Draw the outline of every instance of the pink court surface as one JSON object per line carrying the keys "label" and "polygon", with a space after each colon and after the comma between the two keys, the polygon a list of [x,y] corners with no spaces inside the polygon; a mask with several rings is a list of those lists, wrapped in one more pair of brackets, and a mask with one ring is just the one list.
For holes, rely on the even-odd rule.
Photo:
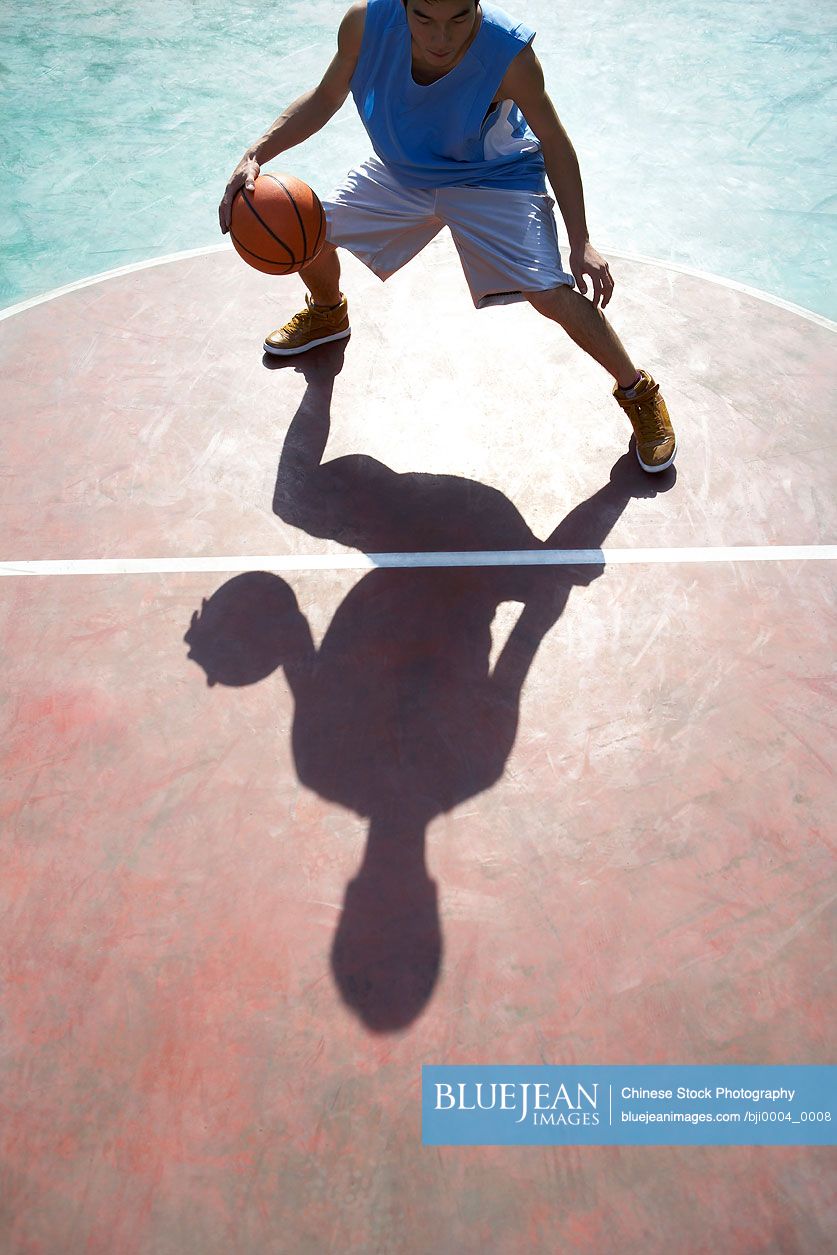
{"label": "pink court surface", "polygon": [[527,305],[475,312],[451,246],[440,238],[385,286],[345,256],[352,338],[294,359],[264,359],[261,340],[301,305],[300,281],[257,275],[227,247],[102,279],[0,320],[6,420],[2,427],[2,760],[0,1225],[4,1252],[174,1255],[282,1252],[819,1252],[834,1247],[833,1150],[806,1148],[424,1148],[419,1107],[421,1064],[797,1064],[833,1062],[833,706],[829,686],[833,632],[835,328],[708,278],[610,255],[618,288],[607,313],[634,358],[660,381],[681,442],[675,473],[643,475],[605,372]]}

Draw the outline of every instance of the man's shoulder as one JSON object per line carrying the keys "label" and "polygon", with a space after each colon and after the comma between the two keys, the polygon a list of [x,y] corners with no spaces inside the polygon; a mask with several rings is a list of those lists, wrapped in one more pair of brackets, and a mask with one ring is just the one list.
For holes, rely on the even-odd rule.
{"label": "man's shoulder", "polygon": [[365,28],[378,35],[394,28],[399,28],[405,24],[404,11],[401,0],[356,0],[345,13],[340,26],[341,37],[357,45],[358,52]]}
{"label": "man's shoulder", "polygon": [[356,0],[345,13],[340,25],[338,39],[340,51],[347,54],[357,56],[360,51],[366,19],[368,0]]}
{"label": "man's shoulder", "polygon": [[514,55],[505,72],[503,81],[506,86],[518,87],[531,84],[536,84],[542,76],[542,69],[531,43],[527,43]]}
{"label": "man's shoulder", "polygon": [[366,17],[369,0],[355,0],[346,11],[341,23],[341,27],[347,26],[354,30],[359,28],[362,32]]}

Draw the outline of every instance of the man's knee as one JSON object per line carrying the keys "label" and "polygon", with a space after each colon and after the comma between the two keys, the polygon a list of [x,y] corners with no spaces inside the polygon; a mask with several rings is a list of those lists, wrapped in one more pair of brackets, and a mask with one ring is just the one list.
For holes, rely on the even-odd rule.
{"label": "man's knee", "polygon": [[572,309],[578,296],[569,284],[562,284],[546,290],[524,292],[523,294],[530,303],[539,313],[560,323],[567,316],[567,312]]}
{"label": "man's knee", "polygon": [[337,247],[327,239],[323,241],[321,246],[313,260],[313,264],[317,264],[325,260],[337,253]]}
{"label": "man's knee", "polygon": [[323,267],[332,263],[332,259],[336,259],[339,271],[339,258],[337,258],[337,247],[327,240],[324,240],[314,259],[299,267],[299,272],[305,282],[306,275],[313,277],[316,281],[317,277],[322,277]]}

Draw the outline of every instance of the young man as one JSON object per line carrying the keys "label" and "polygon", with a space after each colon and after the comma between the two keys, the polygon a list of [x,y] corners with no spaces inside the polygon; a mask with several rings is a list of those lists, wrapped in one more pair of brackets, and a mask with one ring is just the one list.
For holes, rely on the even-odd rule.
{"label": "young man", "polygon": [[[493,4],[470,0],[359,0],[346,13],[339,28],[338,51],[319,85],[291,104],[237,164],[218,209],[222,233],[228,232],[233,197],[244,184],[251,190],[261,165],[322,129],[351,92],[376,155],[349,173],[344,183],[323,202],[327,223],[326,242],[316,259],[299,272],[308,290],[305,309],[265,339],[267,353],[292,355],[349,335],[348,304],[341,290],[337,246],[347,248],[384,280],[401,267],[446,225],[450,228],[476,308],[524,300],[559,325],[614,377],[613,395],[632,421],[639,464],[648,472],[662,472],[674,462],[677,441],[658,385],[646,371],[637,369],[603,313],[615,286],[607,263],[589,242],[578,160],[545,89],[541,66],[531,46],[535,33]],[[554,190],[570,241],[569,274],[563,271],[546,175]],[[592,300],[586,299],[587,275],[592,287]]]}

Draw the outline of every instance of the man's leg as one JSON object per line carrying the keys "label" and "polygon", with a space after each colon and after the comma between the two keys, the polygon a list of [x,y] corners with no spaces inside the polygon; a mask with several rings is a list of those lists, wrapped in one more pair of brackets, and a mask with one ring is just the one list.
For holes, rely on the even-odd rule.
{"label": "man's leg", "polygon": [[434,216],[434,194],[432,190],[407,188],[397,182],[382,163],[372,158],[349,171],[343,184],[323,201],[329,237],[316,259],[302,268],[299,273],[310,294],[306,298],[306,307],[265,339],[265,352],[283,355],[297,353],[349,335],[348,301],[340,292],[340,263],[336,247],[344,247],[370,268],[380,279],[385,280],[414,256],[442,229],[443,223]]}
{"label": "man's leg", "polygon": [[293,316],[290,321],[267,336],[264,343],[264,352],[281,356],[292,355],[348,336],[350,332],[347,301],[340,291],[340,264],[336,247],[326,240],[316,259],[300,269],[299,273],[310,294],[306,299],[306,308]]}
{"label": "man's leg", "polygon": [[574,341],[610,373],[620,388],[629,389],[636,381],[639,373],[618,337],[600,308],[594,308],[592,302],[567,284],[543,291],[524,292],[524,296],[540,313],[561,325]]}
{"label": "man's leg", "polygon": [[307,265],[301,268],[299,272],[301,279],[311,294],[313,300],[317,306],[334,307],[341,299],[339,284],[340,278],[340,263],[336,247],[326,240],[318,256]]}
{"label": "man's leg", "polygon": [[569,285],[565,284],[540,292],[527,291],[523,294],[538,311],[561,325],[574,341],[610,373],[616,381],[614,396],[629,418],[635,433],[637,457],[643,469],[653,473],[667,469],[674,461],[677,447],[676,440],[667,409],[656,382],[644,371],[638,371],[602,311]]}

